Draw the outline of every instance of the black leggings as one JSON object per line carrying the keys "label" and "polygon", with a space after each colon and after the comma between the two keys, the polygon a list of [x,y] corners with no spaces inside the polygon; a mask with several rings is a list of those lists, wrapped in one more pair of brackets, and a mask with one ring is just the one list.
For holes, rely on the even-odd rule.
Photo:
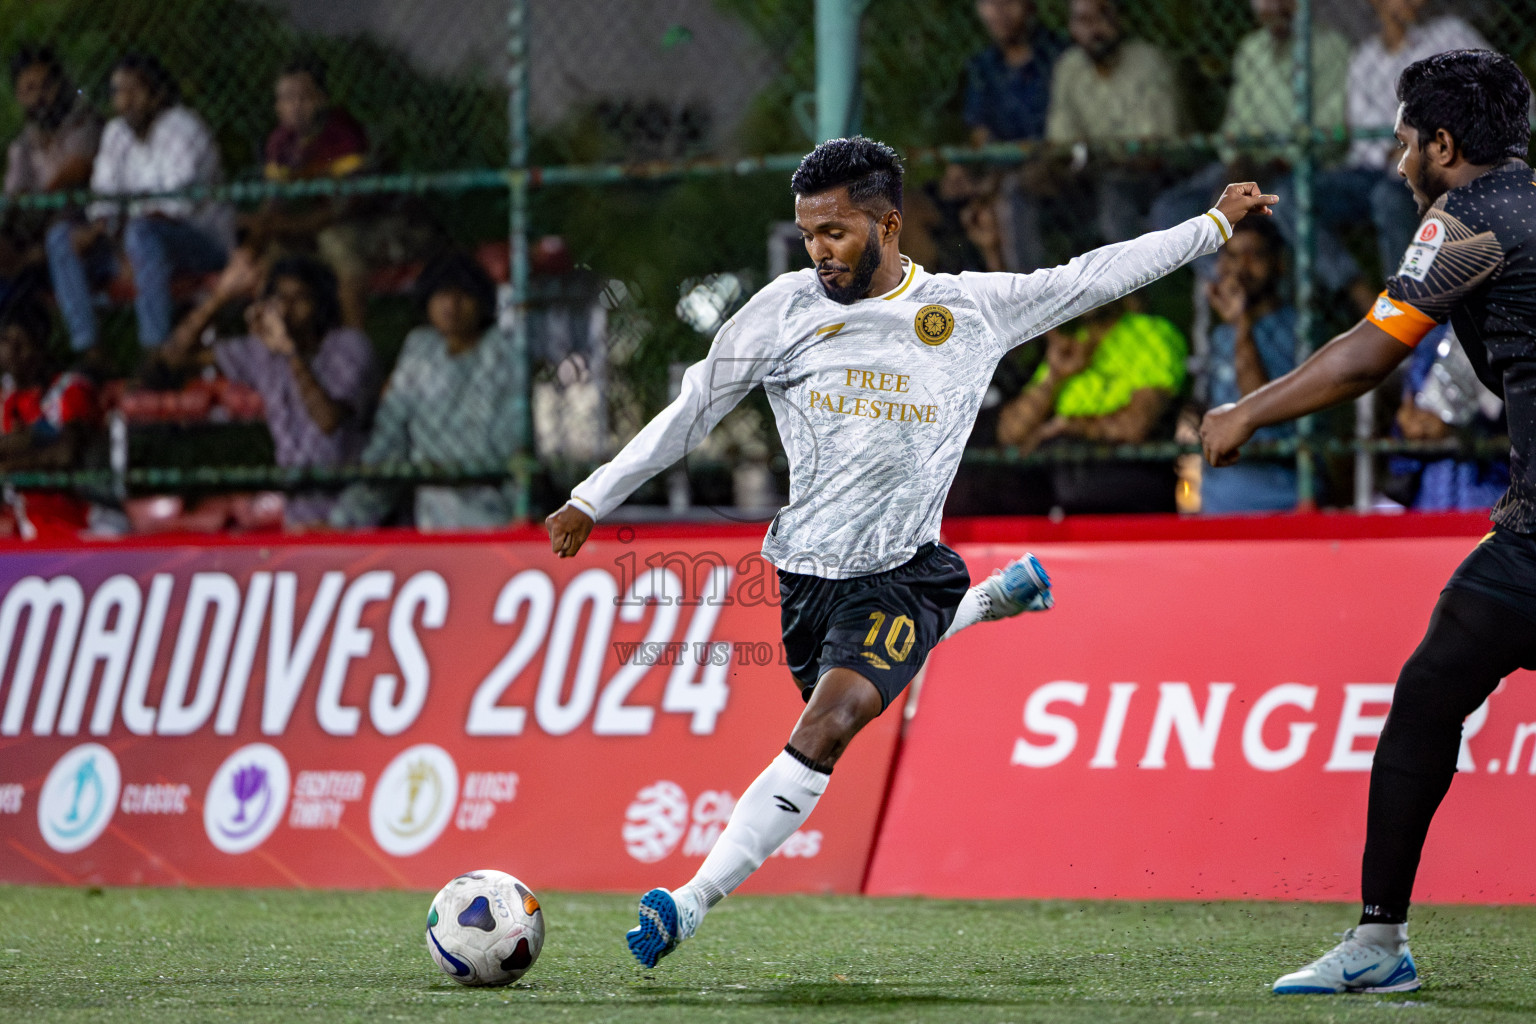
{"label": "black leggings", "polygon": [[1415,875],[1431,818],[1447,791],[1456,768],[1463,720],[1481,705],[1503,678],[1519,668],[1536,668],[1536,624],[1500,601],[1471,590],[1449,588],[1442,592],[1423,640],[1401,670],[1388,716],[1376,750],[1370,779],[1367,833],[1362,869],[1363,923],[1398,923],[1406,920]]}

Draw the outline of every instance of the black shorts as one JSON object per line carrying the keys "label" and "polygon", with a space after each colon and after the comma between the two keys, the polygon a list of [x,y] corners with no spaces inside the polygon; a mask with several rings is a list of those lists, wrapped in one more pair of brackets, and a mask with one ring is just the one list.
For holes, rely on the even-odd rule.
{"label": "black shorts", "polygon": [[1536,537],[1496,526],[1463,561],[1446,584],[1447,588],[1472,591],[1502,603],[1536,624]]}
{"label": "black shorts", "polygon": [[907,563],[889,571],[839,580],[779,571],[783,638],[789,666],[807,702],[819,677],[831,668],[849,668],[870,680],[880,692],[883,710],[905,689],[951,623],[959,603],[971,584],[963,558],[942,544],[927,543]]}

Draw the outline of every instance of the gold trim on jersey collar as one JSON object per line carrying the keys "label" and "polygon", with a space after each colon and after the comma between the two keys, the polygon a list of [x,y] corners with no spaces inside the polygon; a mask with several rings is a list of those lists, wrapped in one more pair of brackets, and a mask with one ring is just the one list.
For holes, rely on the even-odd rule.
{"label": "gold trim on jersey collar", "polygon": [[892,292],[880,297],[884,300],[891,300],[901,295],[911,284],[915,278],[916,271],[918,266],[914,261],[907,257],[901,257],[908,263],[909,269],[904,281],[897,289]]}

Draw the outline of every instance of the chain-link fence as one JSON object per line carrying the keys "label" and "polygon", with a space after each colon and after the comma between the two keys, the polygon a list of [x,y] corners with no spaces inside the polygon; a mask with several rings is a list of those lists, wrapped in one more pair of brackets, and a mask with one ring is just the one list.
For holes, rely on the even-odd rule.
{"label": "chain-link fence", "polygon": [[[46,474],[71,465],[107,526],[268,523],[279,504],[230,497],[261,486],[286,495],[288,521],[475,526],[548,510],[668,401],[680,367],[704,354],[715,328],[775,274],[807,264],[791,221],[787,174],[818,135],[816,97],[839,59],[817,54],[819,13],[861,5],[764,0],[464,0],[428,6],[400,0],[185,0],[166,3],[0,0],[15,106],[0,105],[0,130],[17,139],[32,176],[9,187],[1,278],[35,285],[56,311],[55,363],[75,362],[107,411],[95,444],[4,463],[14,485],[63,482]],[[1372,402],[1261,437],[1255,479],[1228,483],[1187,455],[1197,413],[1278,374],[1369,305],[1418,222],[1391,155],[1395,73],[1412,58],[1486,42],[1530,64],[1536,30],[1517,4],[1275,0],[1161,0],[1157,3],[887,0],[861,10],[846,126],[892,143],[909,159],[903,250],[932,271],[1027,270],[1200,213],[1226,181],[1253,178],[1283,197],[1274,225],[1005,361],[992,383],[951,507],[958,512],[1022,512],[1232,508],[1374,503],[1382,490],[1414,505],[1440,455],[1491,481],[1499,425],[1457,364],[1425,357]],[[701,507],[771,512],[788,483],[767,405],[758,395],[731,416],[685,466],[641,490],[632,515],[677,514]],[[497,309],[501,326],[490,333],[443,331],[417,278],[446,252],[501,283],[494,301],[461,280],[477,325]],[[103,121],[134,119],[134,91],[154,93],[159,67],[172,87],[157,102],[196,112],[164,152],[202,146],[199,159],[144,159],[157,133],[119,140],[114,172]],[[336,321],[314,338],[283,318],[272,266],[311,258],[330,270],[305,287],[336,292]],[[1108,394],[1147,393],[1135,408],[1078,400],[1057,379],[1075,344],[1096,352]],[[352,441],[283,442],[279,422],[332,426],[310,383],[343,408]],[[327,391],[320,350],[345,333],[370,366]],[[278,361],[267,380],[219,355],[239,345],[286,360],[278,332],[297,345],[308,376]],[[157,213],[209,227],[211,252],[152,223],[129,236],[128,223]],[[98,139],[86,176],[66,159],[65,125]],[[193,205],[142,206],[144,193],[189,196]],[[101,212],[117,218],[94,238],[78,230]],[[14,379],[45,397],[61,378]],[[1062,390],[1051,403],[1028,400],[1042,386]],[[1158,357],[1112,360],[1127,345]],[[1418,468],[1390,451],[1419,448]]]}

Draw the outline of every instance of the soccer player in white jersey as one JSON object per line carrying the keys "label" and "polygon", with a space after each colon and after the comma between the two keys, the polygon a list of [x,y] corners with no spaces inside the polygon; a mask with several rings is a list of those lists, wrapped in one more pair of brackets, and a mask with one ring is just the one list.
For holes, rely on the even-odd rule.
{"label": "soccer player in white jersey", "polygon": [[805,158],[791,180],[797,222],[815,267],[783,275],[766,286],[720,329],[706,358],[687,371],[680,395],[614,457],[574,489],[568,503],[546,519],[555,554],[574,557],[597,521],[621,504],[640,484],[678,461],[756,385],[767,393],[790,465],[790,502],[769,525],[762,554],[779,569],[784,644],[792,673],[807,703],[783,750],[742,795],[719,839],[692,880],[676,890],[652,889],[640,901],[638,926],[627,934],[631,952],[648,968],[695,932],[707,911],[735,889],[808,819],[849,741],[905,689],[937,642],[974,623],[1050,606],[1049,581],[1030,555],[975,588],[960,556],[938,542],[942,507],[994,367],[1008,350],[1217,249],[1239,219],[1276,202],[1252,183],[1229,185],[1213,209],[1178,226],[1093,251],[1060,267],[1027,273],[930,274],[899,252],[903,169],[893,149],[866,138],[823,142]]}

